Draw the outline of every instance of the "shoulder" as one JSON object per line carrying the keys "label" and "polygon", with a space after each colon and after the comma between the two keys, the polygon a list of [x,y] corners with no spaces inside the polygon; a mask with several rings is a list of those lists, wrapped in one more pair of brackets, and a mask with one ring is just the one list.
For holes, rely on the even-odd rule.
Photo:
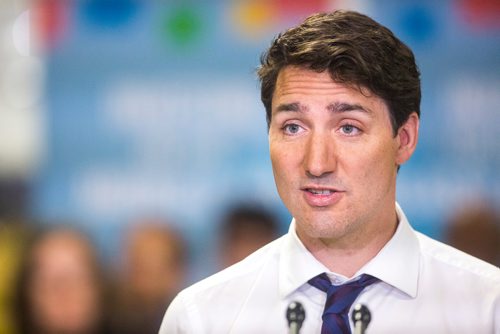
{"label": "shoulder", "polygon": [[281,246],[283,236],[258,250],[240,262],[204,279],[181,291],[169,307],[163,321],[161,333],[184,333],[199,332],[204,328],[216,328],[218,332],[227,332],[232,319],[236,318],[243,305],[251,293],[260,289],[255,287],[260,285],[270,277],[276,277]]}
{"label": "shoulder", "polygon": [[456,279],[472,280],[476,282],[482,282],[492,287],[495,286],[499,291],[500,287],[500,269],[493,265],[479,259],[462,251],[417,232],[417,236],[420,244],[421,252],[424,260],[437,272],[446,272],[450,275],[454,275]]}
{"label": "shoulder", "polygon": [[221,289],[235,282],[241,286],[247,280],[254,278],[265,267],[272,263],[277,263],[279,255],[280,245],[283,237],[271,242],[253,253],[243,260],[202,280],[185,289],[180,293],[186,296],[191,295],[198,295],[213,290]]}

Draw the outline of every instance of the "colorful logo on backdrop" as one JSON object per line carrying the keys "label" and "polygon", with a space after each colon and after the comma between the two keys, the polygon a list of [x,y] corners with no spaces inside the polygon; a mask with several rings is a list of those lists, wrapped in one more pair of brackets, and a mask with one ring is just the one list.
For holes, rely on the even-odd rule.
{"label": "colorful logo on backdrop", "polygon": [[[73,3],[61,0],[41,1],[46,12],[56,13],[47,17],[44,25],[48,35],[47,39],[54,40],[61,32],[62,21],[61,10],[62,6],[76,8],[78,16],[86,26],[115,31],[125,27],[133,21],[141,8],[149,6],[157,7],[165,12],[160,15],[159,30],[161,38],[170,44],[179,47],[189,46],[199,42],[207,27],[201,11],[204,6],[196,6],[196,2],[182,2],[166,3],[156,2],[152,3],[135,0],[87,0]],[[362,0],[355,1],[345,0],[341,1],[331,0],[233,0],[225,2],[225,19],[240,37],[251,39],[258,39],[296,23],[313,13],[328,11],[339,6],[354,6]]]}

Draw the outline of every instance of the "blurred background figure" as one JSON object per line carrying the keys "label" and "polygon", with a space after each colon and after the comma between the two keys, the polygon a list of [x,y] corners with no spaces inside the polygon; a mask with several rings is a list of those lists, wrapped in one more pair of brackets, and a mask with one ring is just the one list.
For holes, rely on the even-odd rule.
{"label": "blurred background figure", "polygon": [[471,205],[461,207],[449,220],[447,225],[448,227],[445,236],[449,244],[465,252],[475,256],[485,261],[500,267],[500,217],[499,213],[493,206],[482,203],[475,203]]}
{"label": "blurred background figure", "polygon": [[6,181],[0,177],[0,333],[15,333],[15,312],[14,308],[15,294],[15,287],[20,264],[22,259],[22,255],[25,248],[27,239],[30,233],[30,227],[25,216],[27,198],[26,187],[20,182],[14,180]]}
{"label": "blurred background figure", "polygon": [[0,333],[16,333],[15,314],[14,301],[15,303],[15,287],[19,268],[29,230],[22,221],[0,217],[0,308]]}
{"label": "blurred background figure", "polygon": [[262,208],[249,206],[236,206],[228,212],[224,218],[220,227],[220,259],[222,267],[227,267],[243,259],[258,249],[276,238],[279,232],[279,225],[274,216],[269,212]]}
{"label": "blurred background figure", "polygon": [[99,263],[91,243],[83,234],[67,228],[62,228],[48,231],[36,236],[26,252],[20,274],[18,291],[19,305],[18,315],[20,333],[27,334],[90,334],[107,332],[103,324],[105,318],[104,295],[104,281]]}
{"label": "blurred background figure", "polygon": [[124,261],[117,273],[117,289],[114,302],[112,321],[112,333],[142,334],[157,333],[163,316],[169,303],[185,285],[187,265],[187,254],[184,240],[163,221],[154,219],[145,219],[137,221],[127,233],[122,252]]}

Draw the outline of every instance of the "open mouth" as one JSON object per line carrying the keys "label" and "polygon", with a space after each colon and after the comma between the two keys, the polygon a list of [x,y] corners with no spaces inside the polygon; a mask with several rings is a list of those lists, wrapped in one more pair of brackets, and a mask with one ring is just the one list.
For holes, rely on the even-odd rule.
{"label": "open mouth", "polygon": [[315,195],[329,195],[335,192],[334,190],[326,189],[316,189],[306,188],[305,190]]}
{"label": "open mouth", "polygon": [[336,204],[338,202],[344,197],[345,189],[329,188],[325,188],[325,186],[317,185],[307,185],[300,189],[304,195],[304,199],[310,206],[315,207],[329,207]]}
{"label": "open mouth", "polygon": [[307,186],[301,189],[303,192],[305,201],[313,207],[329,207],[332,205],[334,205],[342,199],[344,191],[336,189],[331,189],[316,187],[307,187]]}

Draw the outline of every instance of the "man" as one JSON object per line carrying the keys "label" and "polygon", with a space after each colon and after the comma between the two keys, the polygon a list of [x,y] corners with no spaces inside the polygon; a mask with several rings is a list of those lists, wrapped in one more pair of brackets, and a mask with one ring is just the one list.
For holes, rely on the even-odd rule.
{"label": "man", "polygon": [[262,99],[267,113],[271,159],[278,193],[294,218],[287,234],[264,247],[241,262],[181,292],[166,313],[160,333],[281,333],[287,332],[286,308],[293,300],[303,304],[306,314],[301,333],[350,333],[353,326],[351,316],[353,305],[361,302],[372,312],[368,333],[500,333],[500,269],[413,231],[401,209],[395,202],[396,178],[399,167],[409,159],[416,147],[419,127],[420,81],[413,53],[387,29],[366,16],[353,12],[338,11],[333,13],[313,15],[298,26],[278,36],[262,59],[259,74],[262,84]]}

